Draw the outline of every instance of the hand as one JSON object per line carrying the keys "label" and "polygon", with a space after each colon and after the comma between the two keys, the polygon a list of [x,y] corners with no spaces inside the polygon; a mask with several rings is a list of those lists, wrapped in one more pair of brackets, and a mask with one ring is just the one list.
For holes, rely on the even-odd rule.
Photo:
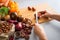
{"label": "hand", "polygon": [[0,2],[0,6],[4,6],[2,5],[7,6],[9,2],[9,1],[10,0],[1,0]]}
{"label": "hand", "polygon": [[38,24],[35,24],[34,29],[35,34],[39,37],[39,39],[43,40],[47,40],[46,34],[45,33],[43,27]]}
{"label": "hand", "polygon": [[46,12],[44,14],[39,17],[50,17],[51,19],[52,15],[55,15],[52,13],[50,13],[45,10],[46,11],[40,11],[42,12]]}
{"label": "hand", "polygon": [[47,12],[40,17],[46,17],[50,18],[50,20],[54,19],[58,21],[60,21],[60,14],[59,14],[55,12],[50,12],[52,13]]}

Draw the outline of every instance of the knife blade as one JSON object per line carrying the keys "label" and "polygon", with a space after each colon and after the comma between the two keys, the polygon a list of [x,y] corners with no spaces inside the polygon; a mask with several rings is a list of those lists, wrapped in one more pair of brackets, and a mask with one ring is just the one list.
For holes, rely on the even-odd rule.
{"label": "knife blade", "polygon": [[35,14],[36,12],[36,22],[38,25],[38,12],[36,10]]}

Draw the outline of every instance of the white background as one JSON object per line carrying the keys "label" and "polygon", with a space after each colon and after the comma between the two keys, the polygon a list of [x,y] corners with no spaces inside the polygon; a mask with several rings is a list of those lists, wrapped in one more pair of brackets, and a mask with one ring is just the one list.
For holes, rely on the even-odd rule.
{"label": "white background", "polygon": [[[52,21],[41,24],[44,28],[47,36],[48,38],[48,40],[60,40],[60,22],[56,21],[57,20],[52,20]],[[25,7],[29,5],[35,5],[41,3],[48,3],[51,7],[55,9],[57,13],[60,13],[60,0],[14,0],[19,3],[19,7],[21,8]],[[36,40],[38,39],[35,39],[34,34],[33,34],[30,40]]]}

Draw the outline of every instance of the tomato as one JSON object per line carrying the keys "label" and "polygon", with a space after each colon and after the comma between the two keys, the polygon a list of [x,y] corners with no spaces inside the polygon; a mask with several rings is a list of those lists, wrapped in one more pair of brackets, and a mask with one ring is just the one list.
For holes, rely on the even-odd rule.
{"label": "tomato", "polygon": [[10,1],[8,6],[10,7],[10,13],[13,12],[17,12],[18,11],[18,7],[16,2]]}
{"label": "tomato", "polygon": [[10,13],[12,12],[16,12],[18,11],[14,8],[12,8],[11,10],[10,8]]}

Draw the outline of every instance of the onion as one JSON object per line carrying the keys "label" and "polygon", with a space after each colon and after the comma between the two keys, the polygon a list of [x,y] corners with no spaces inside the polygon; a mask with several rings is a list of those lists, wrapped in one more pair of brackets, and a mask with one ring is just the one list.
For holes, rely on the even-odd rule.
{"label": "onion", "polygon": [[16,30],[20,31],[22,28],[22,23],[20,21],[19,23],[15,25]]}

